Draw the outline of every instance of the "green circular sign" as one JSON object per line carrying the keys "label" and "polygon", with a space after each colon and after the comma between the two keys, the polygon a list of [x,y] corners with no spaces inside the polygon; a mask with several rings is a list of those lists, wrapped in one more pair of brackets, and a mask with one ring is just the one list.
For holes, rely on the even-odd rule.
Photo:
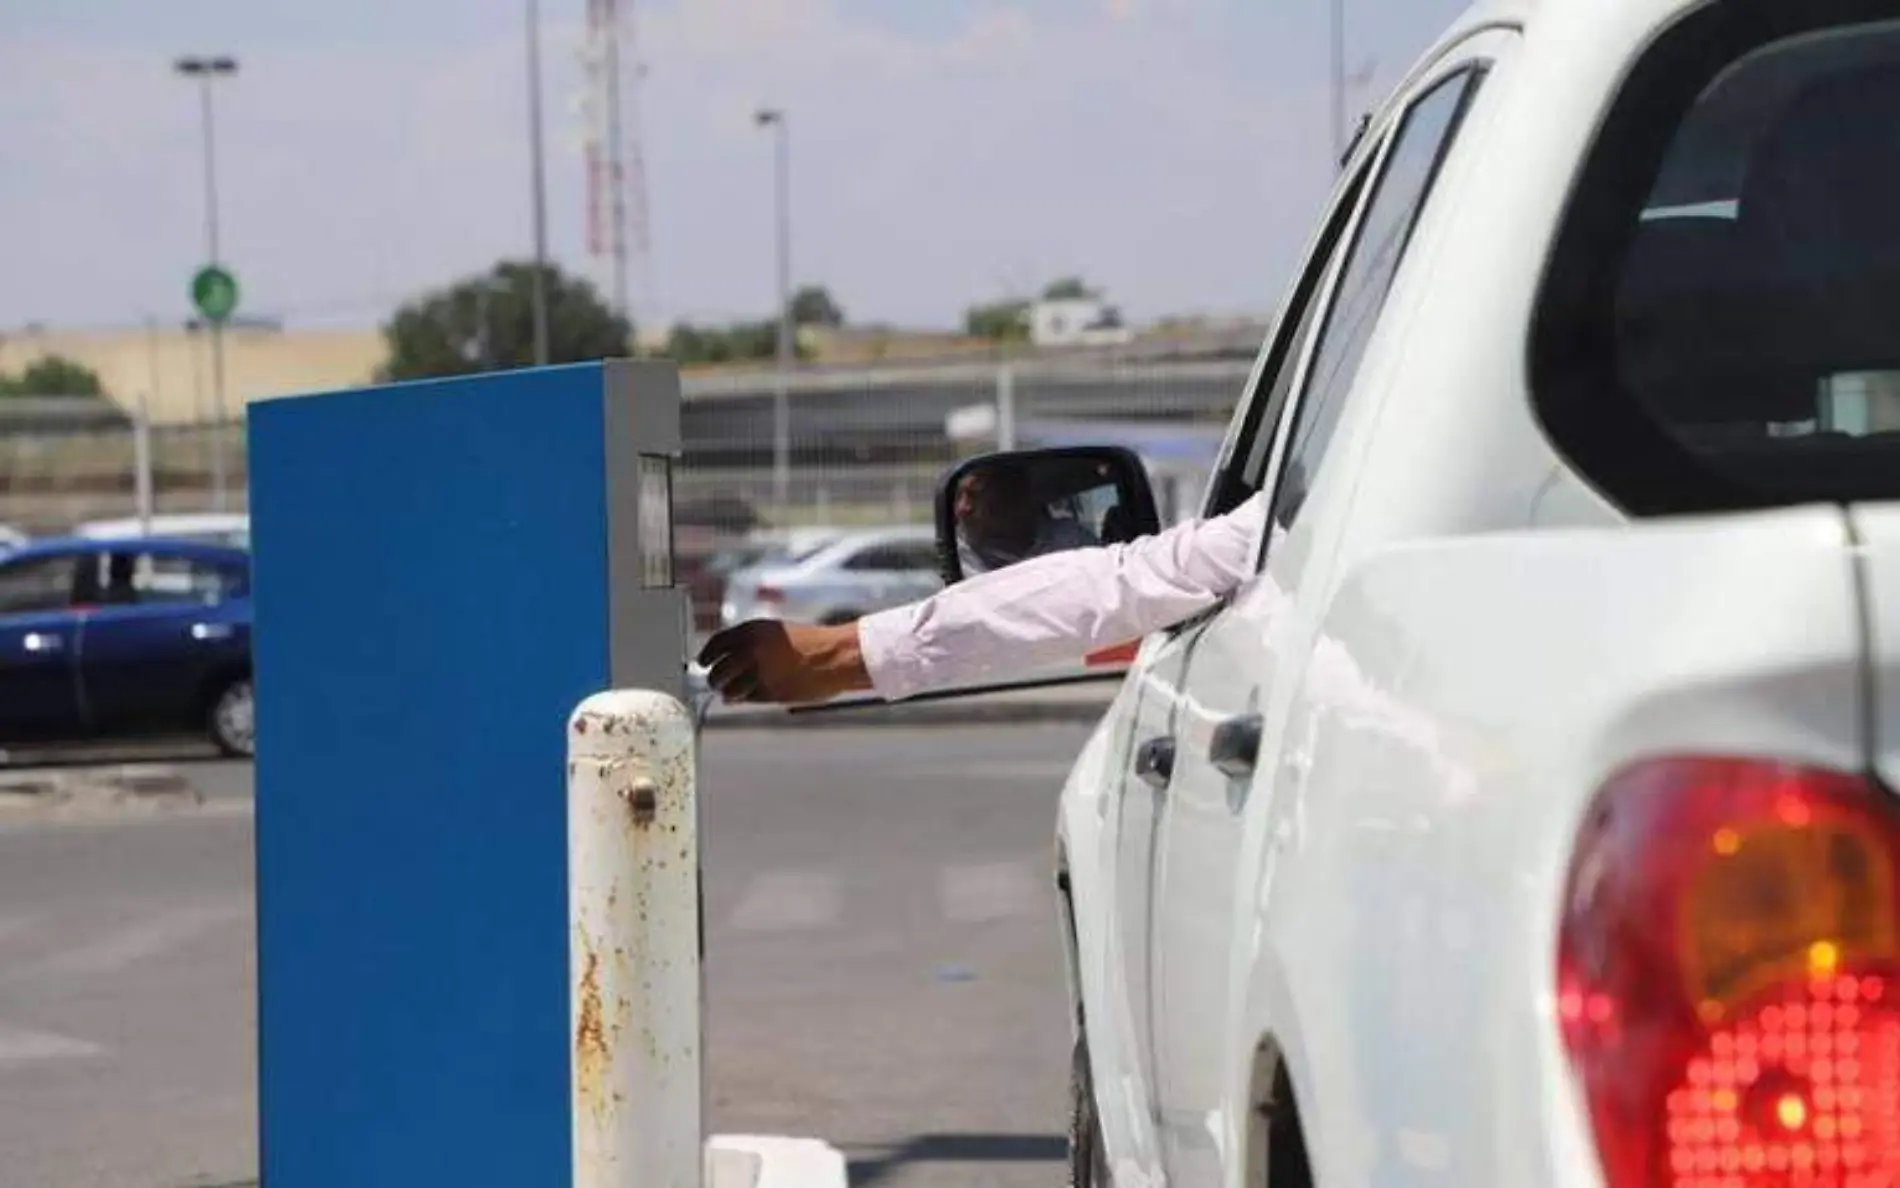
{"label": "green circular sign", "polygon": [[238,304],[238,287],[236,279],[231,273],[216,265],[210,265],[201,269],[194,275],[191,285],[192,300],[201,315],[214,322],[222,322],[232,314]]}

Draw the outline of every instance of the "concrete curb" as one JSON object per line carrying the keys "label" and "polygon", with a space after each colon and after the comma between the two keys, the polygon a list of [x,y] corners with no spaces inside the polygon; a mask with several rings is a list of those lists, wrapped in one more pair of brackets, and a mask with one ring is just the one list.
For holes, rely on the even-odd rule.
{"label": "concrete curb", "polygon": [[193,782],[174,766],[155,764],[121,764],[90,767],[0,769],[0,815],[10,810],[36,815],[46,813],[62,817],[87,816],[128,812],[148,812],[202,805],[204,797]]}
{"label": "concrete curb", "polygon": [[847,1188],[847,1164],[840,1151],[820,1141],[802,1138],[720,1135],[707,1140],[707,1188]]}

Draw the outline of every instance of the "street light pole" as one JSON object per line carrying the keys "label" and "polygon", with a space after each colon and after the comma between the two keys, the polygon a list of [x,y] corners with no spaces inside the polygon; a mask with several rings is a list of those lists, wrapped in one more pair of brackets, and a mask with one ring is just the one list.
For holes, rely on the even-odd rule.
{"label": "street light pole", "polygon": [[[204,151],[204,172],[208,265],[221,265],[212,84],[215,79],[236,74],[238,68],[236,60],[228,56],[187,56],[177,60],[175,67],[178,73],[199,83]],[[226,462],[219,438],[226,421],[224,363],[223,318],[211,318],[213,419],[209,440],[213,490],[213,511],[224,511],[226,503]]]}
{"label": "street light pole", "polygon": [[532,280],[532,308],[535,364],[545,366],[550,360],[547,284],[548,257],[540,52],[539,0],[527,0],[526,8],[534,253],[534,270]]}
{"label": "street light pole", "polygon": [[775,199],[778,308],[777,367],[774,409],[774,488],[776,503],[783,510],[789,498],[790,440],[788,383],[794,357],[794,332],[791,293],[789,170],[789,131],[785,113],[777,108],[758,111],[756,119],[759,126],[771,128],[775,133]]}

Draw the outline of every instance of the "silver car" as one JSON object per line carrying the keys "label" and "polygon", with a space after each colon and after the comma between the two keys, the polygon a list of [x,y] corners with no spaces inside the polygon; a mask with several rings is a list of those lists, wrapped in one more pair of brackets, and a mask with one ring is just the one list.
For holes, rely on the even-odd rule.
{"label": "silver car", "polygon": [[731,574],[728,580],[721,618],[726,627],[758,617],[831,625],[851,622],[864,615],[924,597],[938,590],[942,583],[932,528],[923,526],[841,532],[836,538],[797,558]]}

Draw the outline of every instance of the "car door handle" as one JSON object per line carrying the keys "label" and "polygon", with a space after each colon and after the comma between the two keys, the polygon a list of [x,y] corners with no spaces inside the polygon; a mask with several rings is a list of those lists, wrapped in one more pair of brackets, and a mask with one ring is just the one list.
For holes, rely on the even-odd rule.
{"label": "car door handle", "polygon": [[1171,779],[1176,755],[1176,741],[1173,737],[1163,736],[1147,740],[1139,746],[1135,760],[1135,770],[1137,777],[1154,789],[1161,790],[1166,788]]}
{"label": "car door handle", "polygon": [[191,639],[202,642],[224,640],[232,637],[234,630],[230,624],[220,623],[194,623],[190,629]]}
{"label": "car door handle", "polygon": [[1256,768],[1263,727],[1263,716],[1254,712],[1229,718],[1216,727],[1209,746],[1209,760],[1211,765],[1230,778],[1240,778],[1251,774]]}
{"label": "car door handle", "polygon": [[37,632],[29,632],[23,638],[23,645],[26,651],[38,654],[47,654],[63,650],[64,641],[58,634]]}

